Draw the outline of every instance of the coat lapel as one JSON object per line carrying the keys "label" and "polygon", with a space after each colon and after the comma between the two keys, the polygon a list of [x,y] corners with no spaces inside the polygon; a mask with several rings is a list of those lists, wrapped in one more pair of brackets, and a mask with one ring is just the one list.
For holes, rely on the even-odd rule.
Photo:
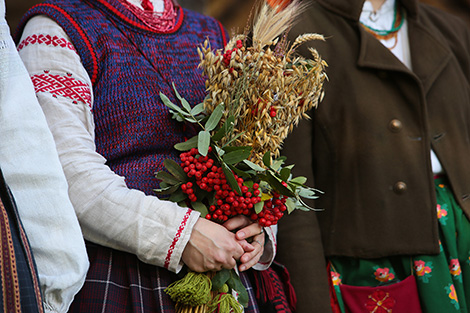
{"label": "coat lapel", "polygon": [[[437,38],[433,36],[422,26],[416,22],[417,21],[412,19],[408,21],[409,34],[409,38],[412,60],[413,71],[423,84],[424,92],[427,93],[429,89],[442,71],[447,65],[451,57],[451,51],[440,42]],[[427,53],[421,53],[425,51]]]}
{"label": "coat lapel", "polygon": [[396,58],[394,54],[387,49],[382,43],[370,34],[358,23],[359,30],[360,34],[360,50],[357,62],[358,67],[367,67],[382,70],[399,71],[410,72],[403,63]]}

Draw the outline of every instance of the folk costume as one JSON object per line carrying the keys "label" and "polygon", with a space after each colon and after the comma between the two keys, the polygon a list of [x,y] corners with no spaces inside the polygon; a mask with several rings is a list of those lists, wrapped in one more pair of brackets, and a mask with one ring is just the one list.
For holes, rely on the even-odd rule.
{"label": "folk costume", "polygon": [[[38,97],[51,128],[69,185],[69,193],[79,219],[87,244],[91,266],[84,287],[72,304],[71,312],[138,312],[174,311],[174,304],[163,290],[177,278],[183,266],[181,256],[200,213],[157,198],[153,190],[159,186],[154,174],[163,169],[163,159],[179,157],[173,145],[195,135],[194,131],[171,119],[168,109],[160,99],[160,92],[169,97],[174,103],[178,102],[174,88],[193,105],[201,103],[205,96],[205,82],[198,67],[199,59],[196,48],[208,38],[213,49],[225,46],[227,38],[224,28],[214,19],[183,9],[169,1],[77,0],[52,0],[34,7],[26,14],[20,27],[19,50],[34,83]],[[265,248],[265,254],[255,268],[267,269],[273,259],[275,243],[271,228],[265,230],[270,239]],[[242,279],[250,294],[250,303],[245,312],[258,312],[247,275],[242,274]]]}
{"label": "folk costume", "polygon": [[[314,205],[323,210],[314,215],[296,214],[280,222],[279,257],[290,269],[297,293],[299,312],[309,312],[320,306],[322,312],[330,312],[327,293],[330,284],[333,309],[342,311],[346,308],[353,312],[359,308],[374,312],[390,310],[399,312],[404,303],[413,303],[417,312],[468,312],[470,293],[470,243],[468,239],[470,206],[470,33],[463,22],[452,16],[414,0],[386,1],[379,11],[372,12],[370,3],[360,0],[314,0],[299,24],[293,29],[292,36],[308,32],[317,32],[326,36],[326,42],[315,46],[329,65],[324,100],[312,114],[312,121],[305,123],[286,142],[284,153],[297,167],[298,173],[308,173],[315,186],[326,193]],[[405,297],[393,293],[393,288],[407,292]],[[291,243],[298,254],[294,254],[284,246]],[[326,257],[329,273],[323,271],[326,265],[321,249]],[[416,312],[406,305],[408,312]]]}
{"label": "folk costume", "polygon": [[[88,261],[84,241],[76,215],[68,196],[67,184],[47,122],[37,100],[32,82],[18,54],[5,18],[5,2],[1,0],[0,6],[0,167],[3,174],[0,179],[1,198],[3,202],[2,211],[2,259],[0,263],[2,271],[2,312],[67,312],[73,298],[83,285],[88,267]],[[13,246],[9,245],[8,238],[12,238]],[[34,267],[32,255],[38,271]],[[27,302],[29,308],[24,307]]]}

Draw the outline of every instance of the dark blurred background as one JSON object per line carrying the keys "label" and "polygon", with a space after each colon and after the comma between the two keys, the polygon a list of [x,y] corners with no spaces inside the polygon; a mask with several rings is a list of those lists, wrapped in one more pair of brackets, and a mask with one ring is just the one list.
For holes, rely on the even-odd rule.
{"label": "dark blurred background", "polygon": [[[220,20],[229,31],[236,30],[242,31],[249,16],[255,0],[178,0],[178,3],[184,7],[210,15]],[[421,0],[422,2],[430,4],[452,13],[464,19],[470,27],[470,0]],[[35,4],[42,2],[42,0],[6,0],[7,20],[13,33],[19,20],[26,10]]]}

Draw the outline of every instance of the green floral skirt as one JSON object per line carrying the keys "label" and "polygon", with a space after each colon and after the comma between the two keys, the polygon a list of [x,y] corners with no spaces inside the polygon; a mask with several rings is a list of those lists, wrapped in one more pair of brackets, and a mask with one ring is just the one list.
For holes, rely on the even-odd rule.
{"label": "green floral skirt", "polygon": [[[341,292],[341,285],[358,286],[369,286],[373,287],[391,285],[401,281],[411,275],[415,276],[417,287],[417,292],[422,311],[426,313],[434,313],[469,312],[470,298],[470,223],[455,200],[446,178],[437,178],[435,182],[437,198],[437,212],[439,223],[440,251],[439,255],[424,255],[409,257],[396,257],[368,260],[339,257],[331,258],[329,264],[334,301],[333,308],[335,312],[349,313],[349,311],[345,306]],[[384,296],[385,302],[379,301],[376,305],[369,306],[365,303],[362,312],[386,313],[393,312],[393,307],[396,303]],[[368,301],[373,304],[376,300],[370,295]]]}

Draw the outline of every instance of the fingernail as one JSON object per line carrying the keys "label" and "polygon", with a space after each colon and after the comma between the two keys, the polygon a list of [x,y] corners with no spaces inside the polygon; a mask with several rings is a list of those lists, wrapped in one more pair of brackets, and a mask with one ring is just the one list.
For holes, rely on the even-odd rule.
{"label": "fingernail", "polygon": [[242,231],[238,232],[237,234],[239,238],[240,239],[244,239],[245,237],[245,233]]}
{"label": "fingernail", "polygon": [[242,265],[242,267],[241,265],[239,269],[241,270],[239,271],[245,271],[246,270],[246,266]]}

